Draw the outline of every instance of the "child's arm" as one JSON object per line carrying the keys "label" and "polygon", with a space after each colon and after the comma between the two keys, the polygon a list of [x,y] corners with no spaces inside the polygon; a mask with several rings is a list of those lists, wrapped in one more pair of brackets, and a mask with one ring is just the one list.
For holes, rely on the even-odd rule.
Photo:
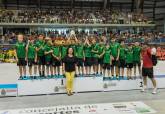
{"label": "child's arm", "polygon": [[84,45],[88,44],[87,43],[87,36],[85,39]]}
{"label": "child's arm", "polygon": [[25,59],[26,61],[28,57],[28,53],[29,43],[29,39],[28,42],[26,46],[26,55]]}
{"label": "child's arm", "polygon": [[85,62],[85,53],[83,49],[83,58]]}
{"label": "child's arm", "polygon": [[16,60],[16,62],[18,62],[17,51],[18,50],[14,49]]}
{"label": "child's arm", "polygon": [[44,51],[44,53],[45,55],[49,54],[53,52],[53,50],[49,50],[51,51]]}
{"label": "child's arm", "polygon": [[114,60],[114,58],[111,54],[110,57],[110,65],[112,65],[112,60]]}
{"label": "child's arm", "polygon": [[75,40],[77,44],[78,40],[78,39],[75,35]]}
{"label": "child's arm", "polygon": [[37,61],[37,52],[35,52],[35,64]]}
{"label": "child's arm", "polygon": [[118,54],[116,60],[119,60],[120,50],[120,48],[118,48]]}
{"label": "child's arm", "polygon": [[[92,48],[91,52],[96,53],[98,53],[98,49],[97,51],[93,49]],[[94,46],[93,48],[95,48]]]}
{"label": "child's arm", "polygon": [[100,58],[105,54],[105,50],[99,55],[99,59]]}
{"label": "child's arm", "polygon": [[90,42],[89,44],[89,39],[87,42],[88,47],[89,46],[91,46]]}
{"label": "child's arm", "polygon": [[52,53],[52,56],[57,59],[59,58]]}

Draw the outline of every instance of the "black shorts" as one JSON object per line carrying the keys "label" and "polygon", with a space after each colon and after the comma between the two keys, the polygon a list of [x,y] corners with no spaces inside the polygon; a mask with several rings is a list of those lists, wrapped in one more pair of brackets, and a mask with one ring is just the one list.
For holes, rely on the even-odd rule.
{"label": "black shorts", "polygon": [[103,63],[103,69],[106,69],[110,70],[111,65],[108,63]]}
{"label": "black shorts", "polygon": [[129,68],[133,68],[133,63],[126,63],[126,67]]}
{"label": "black shorts", "polygon": [[37,63],[36,64],[34,59],[32,59],[28,58],[28,65],[29,67],[33,65],[36,65]]}
{"label": "black shorts", "polygon": [[38,56],[37,59],[37,64],[40,65],[45,65],[45,56]]}
{"label": "black shorts", "polygon": [[153,71],[153,67],[151,68],[142,68],[142,76],[144,77],[148,76],[150,78],[154,78]]}
{"label": "black shorts", "polygon": [[99,58],[98,60],[98,64],[102,65],[103,63],[103,58]]}
{"label": "black shorts", "polygon": [[125,68],[126,66],[125,60],[119,60],[119,67],[121,68]]}
{"label": "black shorts", "polygon": [[119,61],[115,60],[117,59],[115,57],[113,61],[112,59],[112,65],[110,66],[114,67],[115,66],[119,66]]}
{"label": "black shorts", "polygon": [[141,62],[139,61],[134,61],[133,64],[134,66],[138,66],[136,65],[141,66]]}
{"label": "black shorts", "polygon": [[94,57],[92,59],[92,65],[98,65],[98,58]]}
{"label": "black shorts", "polygon": [[45,61],[45,65],[47,66],[51,66],[53,62],[52,63],[52,58],[49,60]]}
{"label": "black shorts", "polygon": [[85,59],[84,66],[92,66],[92,58],[90,57],[86,57]]}
{"label": "black shorts", "polygon": [[61,61],[57,60],[58,59],[53,59],[52,64],[54,67],[58,66],[57,67],[61,66]]}
{"label": "black shorts", "polygon": [[26,63],[25,58],[18,58],[17,66],[26,66],[27,65],[27,61]]}
{"label": "black shorts", "polygon": [[83,62],[84,62],[83,58],[77,58],[77,66],[80,67],[81,66],[82,67],[83,66]]}

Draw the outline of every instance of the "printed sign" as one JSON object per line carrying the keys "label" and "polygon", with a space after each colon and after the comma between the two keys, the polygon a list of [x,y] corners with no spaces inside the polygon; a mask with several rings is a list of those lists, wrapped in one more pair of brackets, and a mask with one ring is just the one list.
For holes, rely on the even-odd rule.
{"label": "printed sign", "polygon": [[156,113],[156,111],[152,109],[148,106],[142,102],[121,102],[119,103],[112,103],[96,104],[92,104],[78,105],[60,106],[52,107],[34,108],[21,109],[15,110],[6,110],[0,111],[0,114],[145,114]]}

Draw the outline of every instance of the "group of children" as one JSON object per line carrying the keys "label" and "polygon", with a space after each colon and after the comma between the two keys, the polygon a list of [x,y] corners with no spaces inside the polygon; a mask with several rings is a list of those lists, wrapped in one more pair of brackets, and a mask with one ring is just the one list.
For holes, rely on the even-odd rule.
{"label": "group of children", "polygon": [[[103,38],[97,39],[94,37],[87,37],[83,39],[78,39],[74,36],[72,36],[66,39],[59,43],[59,41],[55,39],[56,40],[52,40],[52,39],[48,37],[44,37],[44,35],[40,34],[37,39],[32,38],[31,36],[25,44],[24,40],[24,36],[20,33],[18,36],[18,41],[15,46],[15,48],[17,64],[19,66],[20,78],[20,79],[27,78],[26,73],[26,65],[28,65],[29,69],[29,74],[31,79],[36,79],[37,77],[37,69],[38,67],[38,72],[40,77],[43,78],[47,77],[47,76],[52,78],[53,77],[61,74],[60,66],[62,65],[63,59],[66,56],[68,47],[72,47],[74,51],[74,55],[77,59],[77,70],[76,74],[79,75],[92,75],[90,74],[97,75],[101,75],[111,77],[109,78],[116,77],[117,79],[121,78],[119,77],[124,78],[124,72],[126,67],[127,69],[127,73],[128,79],[132,79],[132,70],[134,67],[134,77],[136,77],[137,76],[136,71],[137,65],[139,70],[139,74],[141,74],[141,48],[139,43],[137,42],[133,44],[131,44],[125,45],[124,40],[120,40],[118,43],[115,38],[111,38],[111,42],[106,42],[109,40],[101,39]],[[34,68],[34,72],[32,74],[32,68]],[[46,68],[46,74],[45,71],[45,66]],[[61,73],[64,74],[64,72]]]}

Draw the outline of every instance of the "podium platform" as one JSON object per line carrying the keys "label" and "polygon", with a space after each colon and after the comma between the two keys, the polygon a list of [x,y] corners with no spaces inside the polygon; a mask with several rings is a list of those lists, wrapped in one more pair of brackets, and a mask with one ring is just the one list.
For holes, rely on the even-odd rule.
{"label": "podium platform", "polygon": [[[65,85],[66,79],[62,77],[58,77],[58,78],[35,80],[18,80],[18,84],[17,82],[18,88],[18,96],[27,95],[34,95],[51,94],[66,93]],[[102,91],[103,83],[103,77],[101,76],[85,76],[81,77],[75,77],[74,82],[74,92],[87,92],[98,91]]]}
{"label": "podium platform", "polygon": [[[74,92],[97,92],[109,91],[120,90],[135,90],[140,89],[144,86],[143,85],[142,79],[138,78],[133,80],[127,80],[125,76],[123,80],[122,77],[120,80],[114,79],[110,79],[109,77],[97,76],[82,76],[80,77],[75,77],[74,82]],[[35,80],[18,80],[17,86],[18,88],[18,96],[31,95],[40,95],[53,94],[66,93],[65,84],[66,86],[66,79],[63,77],[58,77],[58,78]],[[165,75],[157,75],[156,77],[158,88],[165,88]],[[148,88],[153,88],[150,80],[148,80]]]}

